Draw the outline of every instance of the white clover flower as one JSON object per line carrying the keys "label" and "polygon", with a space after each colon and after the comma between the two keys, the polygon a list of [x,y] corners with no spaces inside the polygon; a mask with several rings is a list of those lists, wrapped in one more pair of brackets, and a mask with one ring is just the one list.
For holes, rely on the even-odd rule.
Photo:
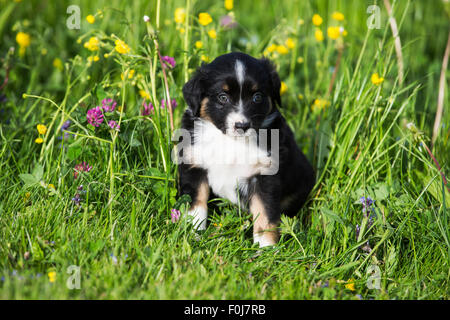
{"label": "white clover flower", "polygon": [[150,21],[150,17],[146,15],[144,15],[143,19],[145,23],[146,21],[146,23]]}

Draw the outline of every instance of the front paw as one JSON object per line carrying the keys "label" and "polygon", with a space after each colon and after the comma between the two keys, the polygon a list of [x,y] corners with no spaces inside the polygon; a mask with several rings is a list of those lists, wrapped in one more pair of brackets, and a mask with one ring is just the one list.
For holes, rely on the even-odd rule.
{"label": "front paw", "polygon": [[192,222],[195,230],[199,231],[204,230],[206,229],[207,217],[207,208],[201,207],[203,206],[197,206],[190,209],[187,214],[192,217]]}

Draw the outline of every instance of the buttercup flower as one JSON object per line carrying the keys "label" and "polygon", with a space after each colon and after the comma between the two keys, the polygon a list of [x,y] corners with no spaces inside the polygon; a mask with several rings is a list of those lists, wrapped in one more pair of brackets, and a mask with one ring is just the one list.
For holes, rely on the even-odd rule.
{"label": "buttercup flower", "polygon": [[123,54],[127,54],[130,50],[129,46],[123,41],[119,39],[115,41],[115,49],[118,53]]}
{"label": "buttercup flower", "polygon": [[268,52],[271,53],[275,51],[276,49],[277,51],[277,45],[275,44],[271,44],[267,49]]}
{"label": "buttercup flower", "polygon": [[323,20],[321,16],[317,14],[314,14],[312,18],[312,21],[315,26],[320,26],[322,24]]}
{"label": "buttercup flower", "polygon": [[355,288],[354,279],[350,279],[345,285],[345,288],[351,290],[351,291],[355,291]]}
{"label": "buttercup flower", "polygon": [[87,22],[91,24],[93,24],[95,21],[95,17],[92,15],[88,15],[86,18]]}
{"label": "buttercup flower", "polygon": [[297,63],[301,64],[302,63],[304,62],[304,58],[302,57],[298,57],[297,59]]}
{"label": "buttercup flower", "polygon": [[177,8],[175,11],[174,15],[174,19],[176,23],[183,24],[185,22],[186,12],[184,8]]}
{"label": "buttercup flower", "polygon": [[292,38],[288,38],[285,42],[285,44],[289,49],[293,49],[295,46],[295,42]]}
{"label": "buttercup flower", "polygon": [[31,38],[29,34],[22,32],[18,32],[16,36],[16,42],[18,43],[19,47],[19,55],[22,56],[25,54],[26,48],[30,45],[31,41]]}
{"label": "buttercup flower", "polygon": [[315,31],[314,35],[316,40],[318,41],[322,41],[324,40],[324,36],[322,30],[321,30],[317,28]]}
{"label": "buttercup flower", "polygon": [[340,31],[340,27],[338,26],[334,26],[336,27],[328,27],[327,32],[328,37],[334,40],[338,39],[341,32]]}
{"label": "buttercup flower", "polygon": [[97,107],[90,109],[87,112],[87,119],[88,123],[95,127],[99,127],[100,125],[103,121],[103,117],[102,108],[98,106]]}
{"label": "buttercup flower", "polygon": [[384,78],[379,76],[379,74],[377,73],[373,73],[375,74],[372,74],[371,78],[371,82],[375,85],[380,85],[384,80]]}
{"label": "buttercup flower", "polygon": [[276,47],[276,51],[280,54],[284,55],[288,53],[289,52],[287,48],[285,48],[287,47],[283,45],[279,45]]}
{"label": "buttercup flower", "polygon": [[286,91],[287,93],[288,88],[285,82],[282,81],[281,83],[280,90],[280,95],[283,95]]}
{"label": "buttercup flower", "polygon": [[201,55],[200,59],[202,60],[200,61],[209,62],[210,59],[209,56],[203,55]]}
{"label": "buttercup flower", "polygon": [[42,124],[38,124],[37,127],[37,131],[38,129],[39,134],[43,135],[47,132],[47,128],[46,126]]}
{"label": "buttercup flower", "polygon": [[95,51],[99,50],[99,44],[100,42],[98,38],[94,37],[90,37],[90,39],[86,42],[84,43],[84,47],[91,51]]}
{"label": "buttercup flower", "polygon": [[150,98],[150,94],[148,93],[144,90],[139,90],[139,95],[146,100],[149,100]]}
{"label": "buttercup flower", "polygon": [[197,49],[201,49],[203,46],[203,45],[202,41],[197,41],[195,42],[195,46]]}
{"label": "buttercup flower", "polygon": [[344,16],[341,12],[336,12],[338,11],[334,12],[333,11],[332,18],[335,20],[339,21],[343,21],[345,17]]}
{"label": "buttercup flower", "polygon": [[326,99],[322,99],[318,98],[320,99],[315,99],[313,104],[312,109],[313,112],[322,110],[323,109],[329,105],[329,101],[325,100]]}
{"label": "buttercup flower", "polygon": [[224,7],[228,10],[232,10],[233,8],[233,0],[225,0],[224,3]]}
{"label": "buttercup flower", "polygon": [[44,140],[40,137],[39,137],[35,139],[35,143],[40,144],[42,144]]}
{"label": "buttercup flower", "polygon": [[62,60],[58,58],[55,58],[53,61],[53,66],[57,69],[61,71],[64,69]]}
{"label": "buttercup flower", "polygon": [[199,23],[204,26],[206,26],[212,22],[213,21],[211,15],[207,13],[200,13],[199,16]]}
{"label": "buttercup flower", "polygon": [[217,38],[217,34],[215,30],[216,29],[212,29],[208,31],[208,34],[210,38],[215,39]]}
{"label": "buttercup flower", "polygon": [[50,282],[52,283],[56,281],[56,275],[57,275],[55,271],[52,271],[48,273],[48,277]]}

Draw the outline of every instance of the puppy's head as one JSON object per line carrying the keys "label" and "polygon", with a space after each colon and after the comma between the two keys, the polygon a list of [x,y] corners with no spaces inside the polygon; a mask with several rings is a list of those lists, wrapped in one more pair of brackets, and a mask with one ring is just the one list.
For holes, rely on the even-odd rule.
{"label": "puppy's head", "polygon": [[212,123],[225,134],[232,135],[243,135],[251,128],[257,130],[261,128],[266,118],[276,110],[276,105],[281,106],[280,89],[280,79],[273,65],[266,59],[257,59],[242,53],[230,53],[218,57],[210,63],[200,67],[191,79],[183,86],[183,95],[193,115],[201,118]]}

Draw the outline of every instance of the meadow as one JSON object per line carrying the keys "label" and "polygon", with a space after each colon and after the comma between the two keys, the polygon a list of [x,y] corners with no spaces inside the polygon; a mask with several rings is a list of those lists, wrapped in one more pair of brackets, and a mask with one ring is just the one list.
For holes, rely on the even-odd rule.
{"label": "meadow", "polygon": [[[445,56],[449,54],[449,1],[298,0],[288,1],[212,1],[180,0],[102,1],[0,0],[0,299],[446,299],[450,298],[450,194],[449,190],[450,119]],[[177,196],[177,167],[170,157],[174,144],[171,138],[186,107],[181,88],[198,66],[230,51],[241,51],[257,57],[267,56],[274,62],[281,77],[282,113],[295,133],[296,139],[316,170],[317,182],[306,205],[295,219],[283,217],[279,245],[261,250],[253,243],[251,214],[221,198],[213,200],[219,210],[211,211],[207,231],[195,232],[185,216],[189,199]]]}

